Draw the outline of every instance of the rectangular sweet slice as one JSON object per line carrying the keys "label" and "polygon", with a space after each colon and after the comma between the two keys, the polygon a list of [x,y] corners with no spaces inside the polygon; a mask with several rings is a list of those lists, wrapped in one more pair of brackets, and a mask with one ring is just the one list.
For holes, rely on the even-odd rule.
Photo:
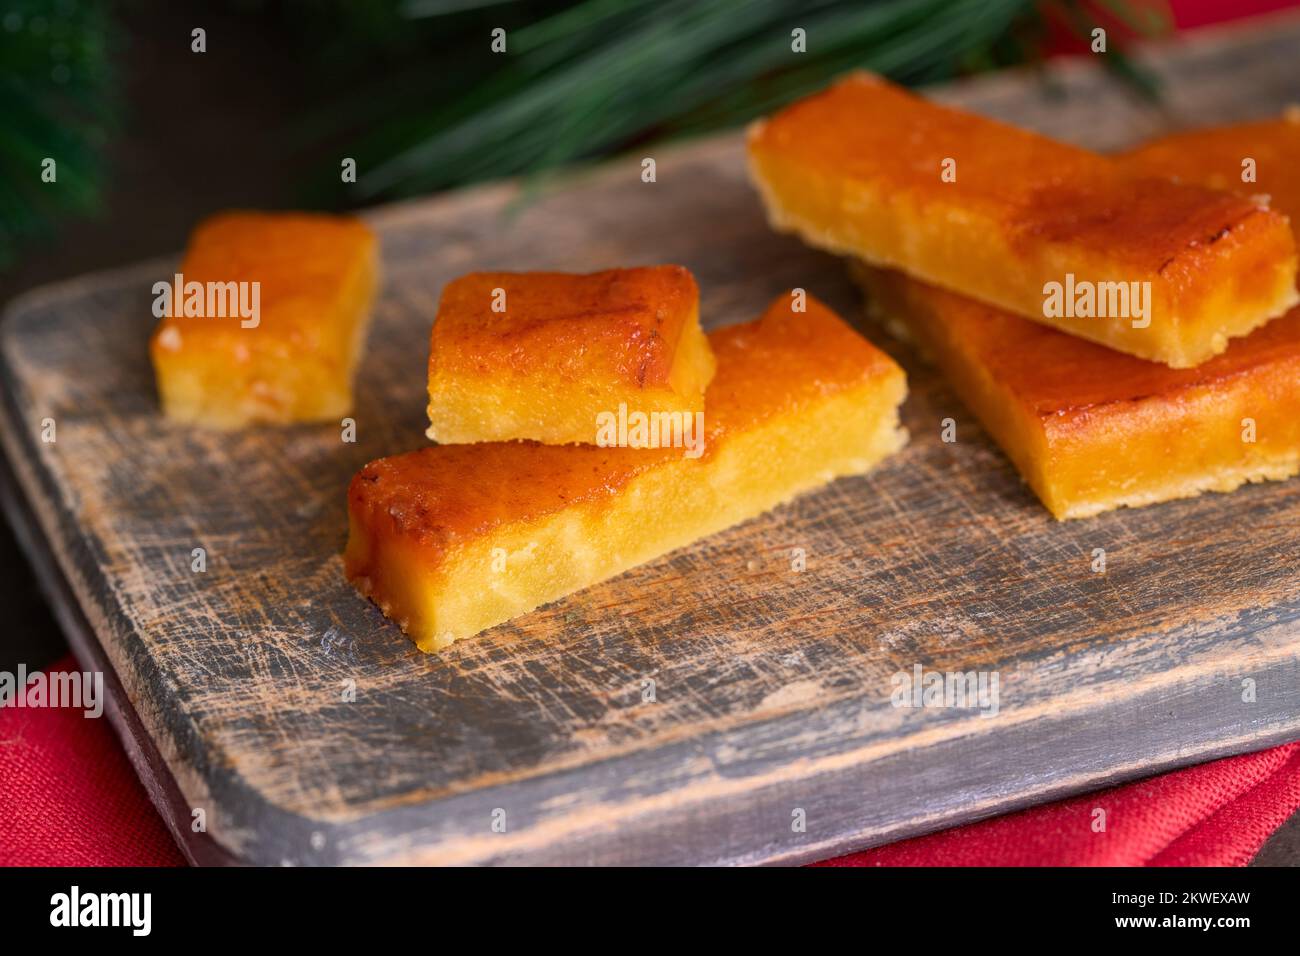
{"label": "rectangular sweet slice", "polygon": [[[1055,516],[1076,519],[1121,506],[1136,506],[1210,491],[1229,491],[1248,481],[1288,478],[1300,469],[1300,307],[1231,344],[1226,352],[1191,370],[1175,370],[1120,354],[895,273],[859,265],[856,273],[868,290],[871,306],[901,337],[913,340],[942,367],[951,383]],[[1300,120],[1293,118],[1190,131],[1155,140],[1122,157],[1122,162],[1162,175],[1245,194],[1268,192],[1276,209],[1300,227],[1300,182],[1293,173],[1300,161]]]}
{"label": "rectangular sweet slice", "polygon": [[1232,343],[1226,352],[1193,369],[1178,370],[1118,353],[892,271],[858,267],[871,307],[901,338],[910,339],[942,369],[954,390],[1003,450],[1048,509],[1058,519],[1082,518],[1124,506],[1134,507],[1214,491],[1230,491],[1247,482],[1291,477],[1300,465],[1300,308]]}
{"label": "rectangular sweet slice", "polygon": [[839,476],[863,473],[906,441],[897,414],[906,390],[903,370],[819,303],[808,299],[806,313],[793,313],[789,294],[778,299],[758,321],[717,330],[709,336],[718,367],[706,397],[706,446],[695,459],[677,450],[510,442],[437,446],[372,462],[357,473],[349,489],[350,534],[344,560],[347,576],[426,651],[433,651],[751,517]]}
{"label": "rectangular sweet slice", "polygon": [[226,429],[252,424],[338,420],[352,409],[352,376],[360,354],[378,280],[377,242],[369,227],[351,218],[295,213],[232,212],[214,216],[196,228],[177,275],[161,276],[154,288],[154,310],[161,320],[149,344],[161,402],[166,416],[180,421]]}
{"label": "rectangular sweet slice", "polygon": [[920,99],[872,75],[856,74],[752,127],[749,142],[752,172],[775,228],[796,233],[815,246],[885,266],[1123,352],[1177,367],[1190,367],[1224,351],[1230,338],[1246,334],[1296,303],[1296,244],[1284,217],[1267,207],[1264,200],[1180,184],[1072,146]]}
{"label": "rectangular sweet slice", "polygon": [[1126,167],[1182,182],[1269,200],[1271,208],[1289,217],[1293,230],[1300,229],[1300,175],[1296,172],[1300,157],[1300,107],[1292,107],[1281,117],[1262,121],[1194,129],[1159,137],[1117,157]]}
{"label": "rectangular sweet slice", "polygon": [[587,275],[556,273],[474,273],[455,280],[444,290],[433,329],[429,363],[429,438],[444,443],[530,439],[550,444],[597,443],[600,427],[612,418],[665,414],[693,416],[703,410],[704,392],[715,371],[714,359],[698,319],[698,287],[685,267],[665,266],[611,270]]}

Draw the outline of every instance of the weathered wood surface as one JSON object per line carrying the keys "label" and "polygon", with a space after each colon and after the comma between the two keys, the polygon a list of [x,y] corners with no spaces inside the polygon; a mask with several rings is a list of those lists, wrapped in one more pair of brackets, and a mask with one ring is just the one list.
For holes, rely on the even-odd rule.
{"label": "weathered wood surface", "polygon": [[[810,860],[1168,767],[1300,737],[1300,482],[1277,483],[1064,525],[1055,524],[936,376],[869,328],[909,368],[911,445],[869,477],[839,481],[786,507],[432,656],[424,656],[342,580],[346,481],[366,459],[421,446],[426,338],[441,285],[467,269],[589,268],[680,261],[698,275],[707,325],[748,320],[779,290],[802,285],[857,321],[861,308],[838,262],[769,232],[747,181],[739,138],[733,135],[660,154],[656,184],[641,183],[639,156],[608,165],[512,213],[512,187],[494,187],[376,211],[387,278],[359,381],[358,443],[345,445],[332,425],[214,436],[168,425],[158,415],[146,353],[151,283],[174,265],[166,260],[51,287],[14,303],[3,328],[5,450],[76,607],[64,610],[95,633],[134,710],[129,717],[174,777],[174,799],[156,796],[197,855],[257,862],[754,862]],[[1286,18],[1263,29],[1226,32],[1156,55],[1172,100],[1157,114],[1081,63],[1054,70],[1055,95],[1030,76],[998,77],[942,92],[943,97],[1088,145],[1111,148],[1170,125],[1270,115],[1299,94],[1300,21]],[[895,709],[891,676],[919,664],[929,670],[997,672],[1001,710]],[[192,837],[187,810],[205,808],[209,837]],[[939,420],[956,418],[959,442],[940,443]],[[57,443],[40,442],[41,419],[57,421]],[[192,548],[207,549],[207,572],[190,571]],[[1107,573],[1091,572],[1092,550],[1106,550]],[[791,549],[805,549],[806,571],[791,570]],[[1255,702],[1243,702],[1243,679],[1256,681]],[[796,809],[806,812],[806,833],[790,826]],[[492,830],[495,810],[505,810],[505,833]]]}

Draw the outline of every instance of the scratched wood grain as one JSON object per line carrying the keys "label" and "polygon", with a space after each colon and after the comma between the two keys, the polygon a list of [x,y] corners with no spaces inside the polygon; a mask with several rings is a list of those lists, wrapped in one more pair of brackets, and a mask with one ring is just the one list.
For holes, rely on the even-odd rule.
{"label": "scratched wood grain", "polygon": [[[172,273],[172,259],[49,287],[12,304],[3,327],[4,441],[40,566],[67,591],[63,617],[98,640],[89,656],[112,666],[154,796],[195,858],[268,863],[447,862],[785,863],[819,858],[1190,762],[1300,737],[1300,482],[1276,483],[1063,525],[1052,521],[941,380],[873,329],[863,330],[907,365],[912,393],[904,412],[913,442],[871,475],[847,480],[432,656],[423,656],[342,578],[346,482],[365,460],[421,446],[426,338],[442,284],[468,269],[590,269],[639,263],[682,262],[698,275],[708,326],[751,319],[777,291],[803,285],[858,322],[860,306],[837,261],[769,231],[746,179],[740,138],[731,135],[663,152],[655,184],[642,184],[638,156],[583,174],[518,208],[514,186],[497,186],[374,211],[387,279],[359,379],[356,444],[343,444],[334,425],[208,435],[160,419],[146,353],[152,281]],[[1300,19],[1217,33],[1152,55],[1169,93],[1160,110],[1134,99],[1085,62],[1056,67],[1046,79],[1017,73],[938,91],[946,99],[1102,149],[1176,125],[1266,116],[1299,97]],[[916,666],[999,674],[999,711],[894,708],[891,677]],[[958,421],[958,443],[939,441],[939,421]],[[209,832],[192,834],[189,811],[202,807]],[[192,548],[206,548],[207,572],[191,572]],[[1106,549],[1106,574],[1091,572],[1093,548]],[[57,442],[40,441],[42,419],[57,422]],[[806,570],[791,569],[794,548],[805,550]]]}

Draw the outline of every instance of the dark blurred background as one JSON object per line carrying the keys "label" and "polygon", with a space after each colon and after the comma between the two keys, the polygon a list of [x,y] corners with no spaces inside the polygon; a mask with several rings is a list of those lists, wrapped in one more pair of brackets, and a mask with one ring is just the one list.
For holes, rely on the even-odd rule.
{"label": "dark blurred background", "polygon": [[[1296,0],[586,0],[578,2],[493,2],[489,0],[214,0],[208,3],[131,0],[0,0],[0,304],[29,288],[66,277],[178,251],[197,220],[228,207],[348,209],[506,176],[524,176],[543,186],[548,172],[658,141],[734,126],[814,89],[848,68],[868,68],[914,85],[1085,50],[1093,25],[1105,25],[1113,50],[1107,61],[1139,95],[1159,95],[1123,54],[1124,46],[1212,23],[1295,5]],[[68,651],[8,524],[0,525],[0,597],[7,621],[0,642],[0,670],[44,667]],[[1300,826],[1294,821],[1265,848],[1261,862],[1300,861]],[[57,158],[58,185],[40,182],[40,165],[47,155]],[[791,30],[806,30],[807,53],[791,58]],[[342,183],[339,166],[346,156],[357,160],[356,183]],[[496,28],[505,29],[506,52],[491,49]],[[195,52],[194,29],[203,29],[204,52]]]}

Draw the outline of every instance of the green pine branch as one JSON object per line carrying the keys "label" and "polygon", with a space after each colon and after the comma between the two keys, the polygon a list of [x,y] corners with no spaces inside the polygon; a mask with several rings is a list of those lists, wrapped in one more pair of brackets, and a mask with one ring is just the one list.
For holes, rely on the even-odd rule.
{"label": "green pine branch", "polygon": [[[908,84],[935,82],[972,69],[992,68],[1035,58],[1049,12],[1085,38],[1096,23],[1079,0],[616,0],[582,0],[508,28],[505,54],[489,52],[490,26],[507,24],[521,5],[469,0],[405,0],[390,3],[392,12],[408,19],[403,41],[408,52],[415,37],[425,36],[423,69],[405,73],[400,84],[364,85],[332,102],[329,114],[337,129],[352,128],[342,140],[361,171],[350,198],[366,202],[514,175],[537,175],[567,165],[620,152],[635,144],[680,137],[740,124],[821,87],[837,75],[854,68],[871,69]],[[1151,35],[1167,29],[1167,22],[1131,12],[1122,0],[1104,0],[1105,12]],[[1111,50],[1105,62],[1128,83],[1149,91],[1151,81],[1121,51]],[[807,52],[793,53],[790,32],[797,27],[806,32]]]}
{"label": "green pine branch", "polygon": [[84,214],[97,209],[104,171],[102,151],[113,126],[115,75],[112,65],[115,30],[105,4],[81,0],[10,0],[0,10],[0,267],[12,262],[24,240],[49,234],[57,218],[72,213]]}

